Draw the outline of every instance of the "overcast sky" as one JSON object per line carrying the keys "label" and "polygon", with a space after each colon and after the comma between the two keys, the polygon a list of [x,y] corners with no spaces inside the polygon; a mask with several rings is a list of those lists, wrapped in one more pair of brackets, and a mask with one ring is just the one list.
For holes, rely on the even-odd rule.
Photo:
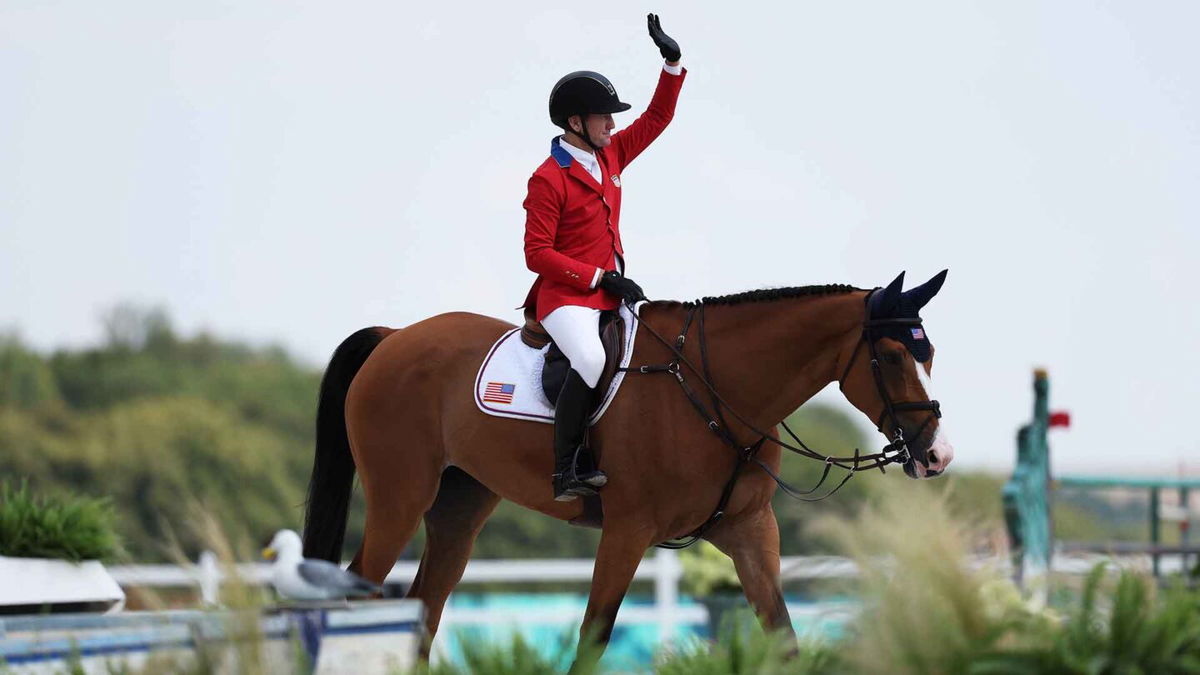
{"label": "overcast sky", "polygon": [[[938,351],[933,382],[962,465],[1004,468],[1012,463],[1016,427],[1030,415],[1032,368],[1044,364],[1052,375],[1052,406],[1071,410],[1074,427],[1053,437],[1056,469],[1175,474],[1185,459],[1200,474],[1200,449],[1193,424],[1200,397],[1196,276],[1200,217],[1200,4],[1119,2],[800,2],[763,6],[731,2],[589,3],[208,2],[3,0],[0,4],[0,325],[41,349],[92,344],[100,338],[99,314],[121,300],[164,306],[180,328],[284,345],[308,362],[322,365],[342,337],[367,324],[401,326],[444,311],[469,310],[513,320],[531,280],[522,254],[524,182],[549,151],[546,95],[561,74],[586,67],[606,73],[635,111],[617,118],[623,127],[648,103],[662,61],[645,32],[645,12],[657,11],[690,70],[672,126],[624,175],[623,235],[630,273],[653,298],[685,299],[765,287],[842,282],[871,288],[907,269],[912,285],[949,267],[947,286],[923,313]],[[844,405],[835,389],[820,398]]]}

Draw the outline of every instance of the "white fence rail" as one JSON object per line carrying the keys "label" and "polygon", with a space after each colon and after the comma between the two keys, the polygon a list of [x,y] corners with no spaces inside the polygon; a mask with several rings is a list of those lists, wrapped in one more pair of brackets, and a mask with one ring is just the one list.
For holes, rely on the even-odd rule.
{"label": "white fence rail", "polygon": [[[650,607],[627,606],[618,615],[618,623],[658,623],[660,636],[674,635],[677,625],[704,623],[708,612],[702,607],[679,603],[679,585],[683,575],[677,552],[660,548],[652,557],[643,559],[633,578],[640,581],[653,581],[655,604]],[[467,565],[461,583],[589,582],[592,577],[594,559],[518,559],[514,560],[472,560]],[[206,552],[196,566],[158,565],[128,565],[111,567],[110,572],[121,586],[163,588],[199,587],[204,602],[215,604],[224,574],[214,555]],[[442,624],[513,624],[527,622],[576,622],[582,618],[582,609],[558,608],[509,610],[494,608],[456,608],[447,606]],[[784,580],[808,580],[850,578],[857,576],[859,567],[853,560],[835,556],[798,556],[781,558],[781,572]],[[1113,557],[1091,554],[1055,555],[1053,566],[1056,572],[1083,574],[1098,562]],[[270,565],[265,563],[241,563],[236,565],[237,575],[246,583],[267,584],[270,577]],[[793,617],[846,613],[845,603],[833,605],[788,605]],[[418,561],[400,561],[387,576],[388,583],[408,583],[415,577]],[[1007,574],[1010,565],[1006,559],[980,556],[971,561],[974,566],[992,566]],[[1119,565],[1149,566],[1149,558],[1145,556],[1122,556]]]}
{"label": "white fence rail", "polygon": [[[660,635],[673,635],[680,624],[702,624],[708,619],[707,610],[702,607],[678,602],[683,571],[676,551],[660,549],[653,556],[643,559],[634,576],[635,581],[653,581],[655,605],[624,607],[618,617],[618,623],[657,623]],[[460,584],[552,582],[590,582],[593,573],[594,559],[520,559],[514,560],[471,560],[465,570]],[[204,602],[215,605],[225,573],[213,553],[205,552],[196,566],[160,565],[125,565],[108,568],[117,582],[126,587],[173,588],[198,587]],[[442,624],[512,624],[534,620],[547,623],[576,622],[582,618],[582,609],[563,608],[507,610],[496,608],[457,608],[447,606]],[[832,556],[802,556],[781,558],[781,570],[785,579],[820,579],[847,578],[857,575],[857,565],[849,559]],[[240,563],[235,566],[237,577],[247,584],[268,584],[271,566],[267,563]],[[417,571],[418,561],[399,561],[388,575],[388,583],[410,583]],[[794,616],[811,614],[816,608],[798,605],[789,608]]]}
{"label": "white fence rail", "polygon": [[[587,582],[591,580],[594,564],[593,558],[575,559],[538,559],[472,560],[468,562],[461,583]],[[115,579],[124,586],[167,588],[200,586],[202,590],[223,578],[224,573],[213,554],[205,552],[196,566],[186,567],[176,565],[150,564],[119,565],[107,568]],[[781,558],[781,569],[784,580],[846,578],[855,577],[859,571],[855,562],[847,558],[832,556],[796,556]],[[683,574],[676,551],[660,549],[654,555],[643,560],[635,573],[635,580],[654,580],[661,583],[678,583]],[[238,563],[236,567],[237,575],[246,583],[267,584],[270,577],[270,563]],[[419,561],[399,561],[387,577],[388,583],[407,583],[415,577]]]}
{"label": "white fence rail", "polygon": [[[594,560],[589,558],[574,559],[536,559],[472,560],[467,564],[461,583],[589,582],[592,576]],[[111,566],[107,569],[122,586],[161,588],[199,587],[203,591],[214,588],[224,575],[213,554],[205,552],[196,566],[182,566],[167,564],[140,564]],[[858,566],[852,559],[836,556],[789,556],[781,558],[781,575],[785,581],[846,578],[858,576]],[[659,549],[653,557],[644,558],[635,573],[635,580],[652,580],[660,584],[678,584],[683,575],[676,551]],[[1124,566],[1148,564],[1149,557],[1144,555],[1115,556],[1076,553],[1054,555],[1053,569],[1068,574],[1086,573],[1097,562],[1117,560]],[[270,579],[270,563],[240,563],[236,565],[237,575],[245,582],[265,585]],[[408,583],[415,577],[419,561],[399,561],[387,577],[388,583]],[[1007,573],[1009,562],[992,556],[980,556],[973,559],[973,565],[992,565]],[[667,598],[670,594],[656,593],[656,598]],[[214,594],[205,596],[206,601],[214,599]]]}

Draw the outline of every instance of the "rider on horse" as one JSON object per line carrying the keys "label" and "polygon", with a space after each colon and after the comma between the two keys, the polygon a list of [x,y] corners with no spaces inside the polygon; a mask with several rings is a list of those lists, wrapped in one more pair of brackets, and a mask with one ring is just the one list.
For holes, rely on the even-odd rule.
{"label": "rider on horse", "polygon": [[640,286],[625,276],[619,226],[622,170],[661,134],[671,120],[686,71],[681,67],[679,45],[663,32],[657,15],[648,15],[649,34],[666,61],[647,111],[621,132],[609,135],[614,126],[612,114],[630,109],[630,105],[621,101],[607,77],[587,70],[570,73],[557,82],[549,97],[550,120],[565,132],[551,141],[550,157],[532,174],[523,206],[526,210],[525,253],[528,268],[538,275],[525,302],[572,365],[556,403],[554,440],[555,466],[553,477],[555,500],[567,501],[592,493],[607,482],[607,475],[595,468],[577,471],[576,460],[585,439],[587,419],[605,362],[605,353],[598,331],[601,312],[646,299]]}

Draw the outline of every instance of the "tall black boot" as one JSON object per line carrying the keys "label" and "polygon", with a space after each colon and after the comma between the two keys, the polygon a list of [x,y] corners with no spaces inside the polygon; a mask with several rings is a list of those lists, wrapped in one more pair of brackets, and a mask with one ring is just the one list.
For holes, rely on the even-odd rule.
{"label": "tall black boot", "polygon": [[[588,468],[580,472],[579,455],[588,452],[584,445],[587,419],[594,401],[594,392],[575,370],[570,369],[556,403],[554,436],[555,468],[553,480],[556,501],[570,501],[581,495],[586,496],[595,494],[595,489],[606,484],[607,476],[596,468]],[[589,460],[588,467],[593,464]]]}

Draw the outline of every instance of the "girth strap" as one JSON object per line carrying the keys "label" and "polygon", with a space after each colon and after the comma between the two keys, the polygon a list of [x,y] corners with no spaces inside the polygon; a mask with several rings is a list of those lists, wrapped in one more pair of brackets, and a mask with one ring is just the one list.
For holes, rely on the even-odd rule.
{"label": "girth strap", "polygon": [[680,538],[656,544],[660,548],[675,550],[686,548],[694,544],[718,522],[723,518],[737,480],[743,467],[751,460],[763,464],[756,456],[765,440],[765,436],[751,446],[746,448],[741,452],[732,472],[723,489],[715,510],[706,521],[690,533]]}

